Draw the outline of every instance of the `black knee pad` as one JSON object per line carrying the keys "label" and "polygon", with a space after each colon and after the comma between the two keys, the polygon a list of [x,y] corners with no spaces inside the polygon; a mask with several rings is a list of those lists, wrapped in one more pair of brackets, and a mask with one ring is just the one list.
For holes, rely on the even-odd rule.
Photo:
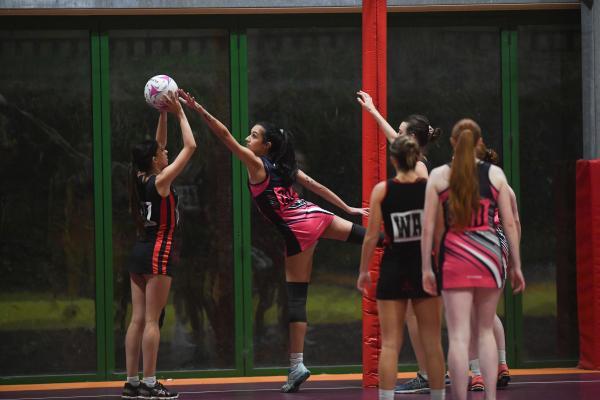
{"label": "black knee pad", "polygon": [[[351,230],[346,242],[362,245],[364,238],[366,234],[366,228],[360,225],[353,223]],[[382,247],[384,244],[384,238],[385,240],[384,234],[380,231],[379,238],[377,244],[378,247]]]}
{"label": "black knee pad", "polygon": [[289,322],[307,322],[306,304],[307,300],[308,283],[304,282],[287,282],[288,306]]}

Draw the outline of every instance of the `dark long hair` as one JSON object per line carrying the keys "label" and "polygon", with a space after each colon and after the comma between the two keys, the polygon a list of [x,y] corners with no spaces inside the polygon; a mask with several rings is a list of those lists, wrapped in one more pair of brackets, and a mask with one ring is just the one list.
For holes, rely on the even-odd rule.
{"label": "dark long hair", "polygon": [[129,207],[130,213],[138,229],[138,233],[143,232],[144,223],[141,212],[140,205],[140,186],[137,178],[138,172],[142,172],[146,173],[150,172],[152,165],[153,157],[155,157],[159,146],[156,140],[145,140],[132,147],[131,152],[132,161],[130,167],[130,172],[128,185],[129,189]]}
{"label": "dark long hair", "polygon": [[264,130],[263,139],[264,143],[270,142],[271,144],[267,157],[274,165],[277,172],[281,177],[285,186],[289,186],[295,181],[298,169],[293,143],[293,136],[291,132],[280,128],[269,122],[257,122],[256,125],[262,126]]}
{"label": "dark long hair", "polygon": [[416,138],[410,135],[401,135],[394,140],[390,147],[390,154],[392,158],[396,160],[399,170],[406,172],[414,170],[417,163],[420,157],[420,149],[418,144]]}
{"label": "dark long hair", "polygon": [[406,132],[407,133],[415,136],[419,145],[422,150],[425,150],[426,146],[430,143],[435,142],[441,135],[443,131],[439,128],[434,128],[430,133],[430,123],[427,117],[423,115],[412,114],[403,121],[407,123]]}
{"label": "dark long hair", "polygon": [[474,121],[470,119],[462,119],[454,125],[451,136],[455,140],[454,157],[452,161],[449,186],[450,186],[449,204],[453,227],[460,230],[470,225],[473,214],[478,211],[480,205],[479,184],[477,172],[477,167],[475,163],[475,153],[477,144],[481,136],[481,130],[478,124]]}

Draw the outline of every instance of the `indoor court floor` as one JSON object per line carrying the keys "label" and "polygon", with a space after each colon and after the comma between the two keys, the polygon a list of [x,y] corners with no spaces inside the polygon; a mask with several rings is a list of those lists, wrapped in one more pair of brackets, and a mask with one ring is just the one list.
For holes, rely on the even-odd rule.
{"label": "indoor court floor", "polygon": [[[297,393],[285,394],[279,392],[279,387],[284,381],[284,377],[265,377],[186,379],[163,381],[166,386],[180,392],[179,399],[234,400],[269,400],[282,399],[305,400],[327,399],[338,400],[377,400],[377,390],[361,388],[361,374],[345,374],[343,375],[316,375],[311,377]],[[527,370],[511,370],[512,380],[507,389],[498,391],[497,400],[600,400],[600,372],[572,369],[529,369]],[[82,383],[47,384],[37,385],[0,385],[0,399],[29,400],[61,399],[68,400],[103,399],[119,399],[123,382],[87,382]],[[430,397],[424,393],[411,395],[395,395],[396,400],[426,400]],[[469,399],[477,400],[485,398],[483,393],[469,393]],[[400,373],[399,380],[412,377],[414,373]],[[452,398],[448,387],[446,399]]]}

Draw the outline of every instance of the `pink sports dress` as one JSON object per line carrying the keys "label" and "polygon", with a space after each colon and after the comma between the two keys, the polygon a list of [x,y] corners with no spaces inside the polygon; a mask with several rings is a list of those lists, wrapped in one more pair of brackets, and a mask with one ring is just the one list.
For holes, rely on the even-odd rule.
{"label": "pink sports dress", "polygon": [[283,236],[286,244],[286,256],[293,256],[303,251],[316,243],[325,230],[332,222],[334,214],[300,198],[291,185],[284,187],[282,178],[278,175],[275,165],[265,157],[261,157],[267,176],[263,182],[256,184],[249,184],[252,196],[258,208],[263,215],[272,222]]}
{"label": "pink sports dress", "polygon": [[479,175],[480,205],[479,211],[473,215],[471,225],[462,231],[451,229],[449,219],[449,188],[438,194],[443,205],[445,224],[445,232],[442,240],[440,252],[440,260],[441,286],[442,290],[473,287],[494,288],[503,288],[506,277],[506,265],[503,261],[500,239],[497,232],[494,218],[497,208],[498,191],[492,184],[489,178],[490,163],[479,162],[477,166]]}

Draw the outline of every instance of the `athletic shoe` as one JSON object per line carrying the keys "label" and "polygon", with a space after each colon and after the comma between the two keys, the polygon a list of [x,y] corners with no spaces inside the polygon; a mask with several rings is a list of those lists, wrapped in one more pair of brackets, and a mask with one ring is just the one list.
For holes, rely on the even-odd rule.
{"label": "athletic shoe", "polygon": [[469,389],[471,391],[484,391],[485,387],[483,379],[481,375],[473,375],[470,380]]}
{"label": "athletic shoe", "polygon": [[506,388],[511,380],[509,370],[507,365],[505,364],[500,364],[498,368],[497,388]]}
{"label": "athletic shoe", "polygon": [[414,378],[406,382],[395,387],[394,392],[397,394],[428,393],[429,393],[430,389],[429,385],[428,380],[424,378],[421,374],[417,372],[417,376]]}
{"label": "athletic shoe", "polygon": [[177,399],[179,396],[177,392],[170,391],[159,382],[157,381],[155,385],[152,387],[147,386],[144,382],[141,382],[139,389],[139,398],[150,400],[162,400]]}
{"label": "athletic shoe", "polygon": [[121,397],[123,399],[137,399],[139,395],[139,384],[138,386],[134,386],[128,382],[125,382]]}
{"label": "athletic shoe", "polygon": [[301,384],[307,380],[311,374],[309,370],[305,367],[303,363],[299,363],[293,370],[289,369],[287,382],[281,387],[281,391],[285,393],[290,393],[298,391]]}

